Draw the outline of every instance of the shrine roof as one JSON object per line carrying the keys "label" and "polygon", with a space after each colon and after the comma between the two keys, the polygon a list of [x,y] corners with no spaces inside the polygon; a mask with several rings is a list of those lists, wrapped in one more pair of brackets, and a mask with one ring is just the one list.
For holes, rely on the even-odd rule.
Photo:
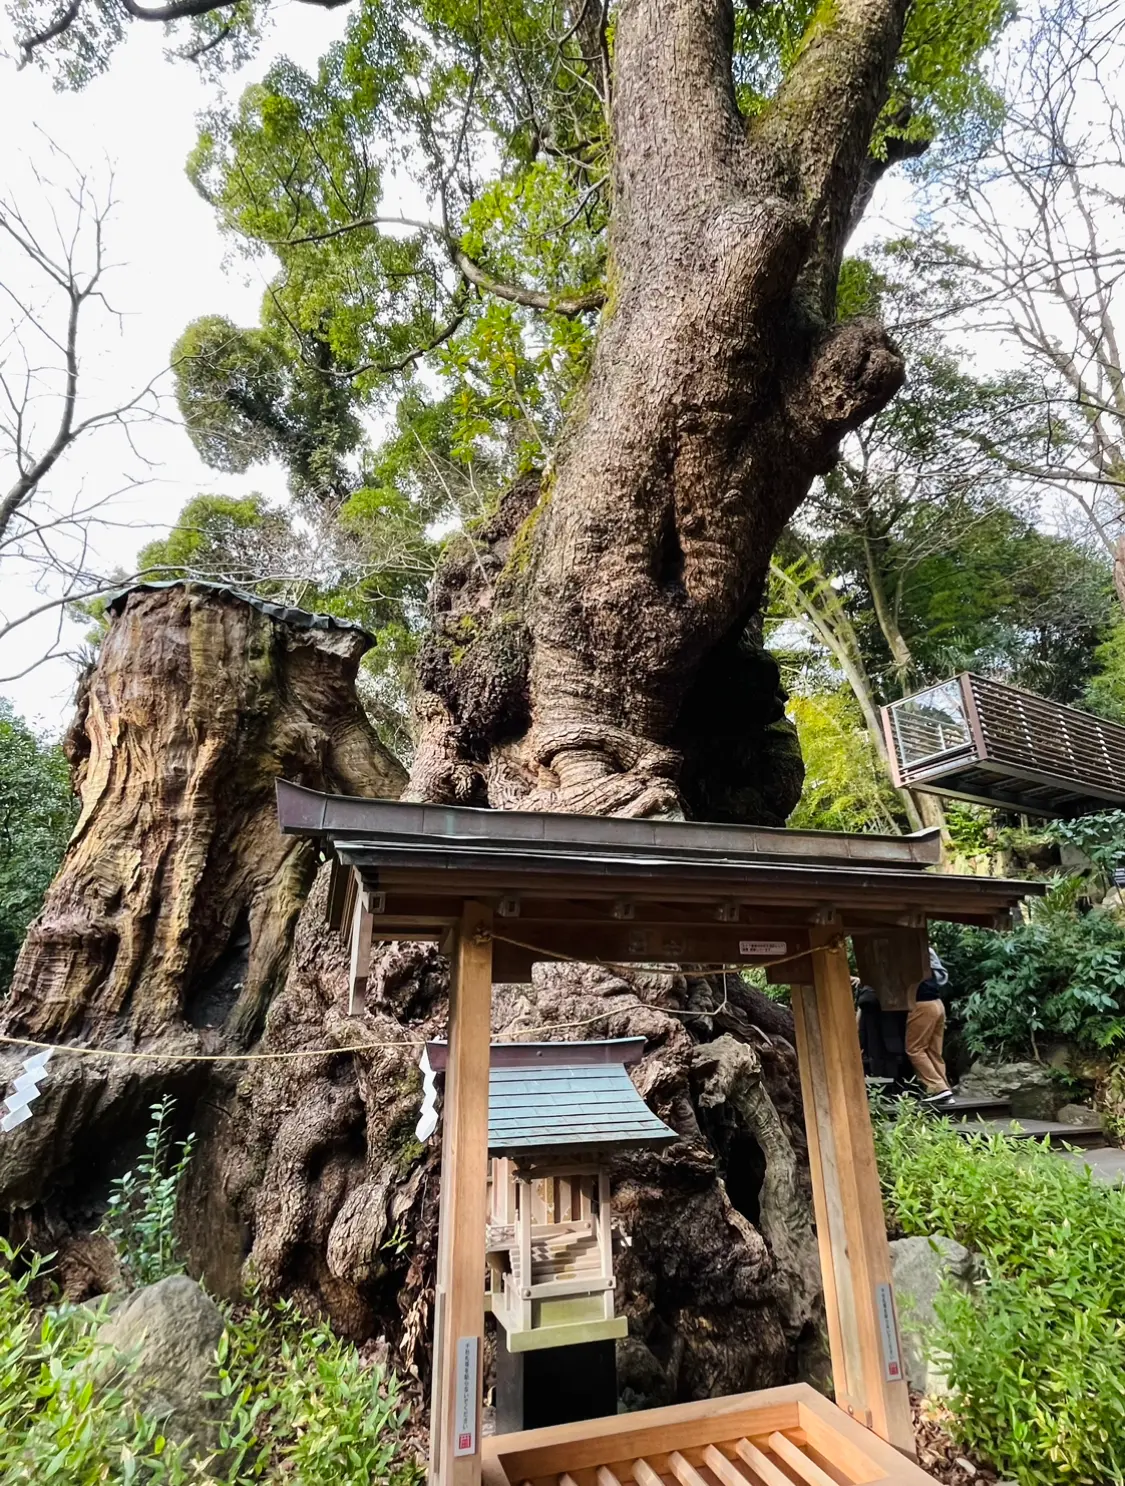
{"label": "shrine roof", "polygon": [[856,922],[899,922],[903,913],[981,923],[1000,922],[1023,898],[1044,891],[1039,883],[938,872],[942,848],[937,830],[906,836],[848,834],[693,822],[505,811],[327,795],[280,780],[277,787],[279,821],[284,832],[319,838],[344,868],[354,868],[367,888],[396,897],[403,911],[420,911],[414,895],[443,900],[468,897],[606,900],[625,895],[679,905],[711,899],[721,917],[723,903],[814,911],[827,904],[852,915]]}
{"label": "shrine roof", "polygon": [[[516,1156],[578,1148],[585,1151],[664,1146],[679,1138],[649,1109],[628,1076],[625,1064],[637,1061],[644,1049],[643,1037],[604,1041],[540,1043],[492,1043],[489,1080],[489,1153],[495,1156]],[[440,1041],[426,1044],[430,1064],[436,1073],[445,1068],[447,1044]]]}

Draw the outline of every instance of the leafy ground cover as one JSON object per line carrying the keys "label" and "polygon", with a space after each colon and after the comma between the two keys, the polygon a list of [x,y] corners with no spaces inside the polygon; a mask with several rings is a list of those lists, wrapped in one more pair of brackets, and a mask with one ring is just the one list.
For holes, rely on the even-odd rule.
{"label": "leafy ground cover", "polygon": [[[173,1441],[133,1403],[127,1368],[107,1375],[106,1352],[96,1338],[108,1305],[36,1304],[49,1280],[49,1264],[38,1256],[22,1255],[0,1238],[0,1486],[58,1481],[59,1486],[235,1486],[255,1482],[308,1486],[413,1486],[422,1479],[417,1442],[398,1377],[286,1301],[271,1303],[251,1294],[242,1304],[223,1306],[228,1322],[218,1348],[215,1393],[217,1438],[205,1452]],[[174,1111],[171,1099],[156,1105],[144,1155],[135,1170],[116,1181],[103,1227],[116,1246],[126,1284],[149,1284],[183,1270],[173,1236],[176,1203],[191,1153],[191,1137],[173,1150],[168,1134]]]}
{"label": "leafy ground cover", "polygon": [[951,1290],[938,1299],[940,1326],[933,1345],[946,1366],[953,1391],[948,1426],[959,1443],[1025,1486],[1100,1486],[1125,1482],[1125,1191],[1094,1184],[1087,1173],[1041,1148],[984,1136],[966,1140],[945,1123],[911,1108],[877,1121],[876,1137],[888,1219],[906,1235],[944,1234],[981,1253],[988,1276],[971,1296]]}
{"label": "leafy ground cover", "polygon": [[31,1298],[44,1279],[44,1264],[34,1258],[22,1266],[21,1256],[0,1239],[0,1486],[57,1481],[62,1486],[178,1486],[238,1486],[248,1482],[291,1483],[295,1486],[413,1486],[421,1477],[398,1378],[286,1302],[272,1305],[256,1300],[228,1311],[228,1325],[219,1347],[217,1396],[220,1401],[219,1449],[203,1457],[164,1436],[159,1420],[148,1418],[131,1403],[126,1373],[107,1378],[96,1332],[103,1313],[92,1307],[34,1307]]}

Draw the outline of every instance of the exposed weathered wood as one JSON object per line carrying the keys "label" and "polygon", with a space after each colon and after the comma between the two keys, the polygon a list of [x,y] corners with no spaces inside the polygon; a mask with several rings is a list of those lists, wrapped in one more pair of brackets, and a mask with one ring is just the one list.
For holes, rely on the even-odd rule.
{"label": "exposed weathered wood", "polygon": [[[810,1144],[810,1160],[837,1400],[877,1434],[910,1455],[915,1451],[909,1401],[890,1297],[891,1267],[845,948],[830,928],[812,931],[823,947],[814,957],[814,988],[802,987],[795,993],[799,1055]],[[890,1306],[886,1341],[880,1320],[881,1297]]]}
{"label": "exposed weathered wood", "polygon": [[[467,901],[457,937],[450,994],[449,1052],[445,1092],[439,1260],[435,1305],[437,1330],[431,1424],[431,1481],[434,1486],[477,1486],[481,1476],[481,1408],[483,1392],[483,1332],[488,1160],[488,1091],[491,991],[491,908]],[[475,1366],[469,1382],[473,1448],[458,1455],[458,1348],[466,1343],[475,1343]]]}
{"label": "exposed weathered wood", "polygon": [[173,1093],[183,1118],[217,1073],[203,1064],[178,1063],[175,1055],[244,1050],[259,1035],[268,1008],[284,983],[295,922],[315,871],[315,849],[278,831],[273,786],[282,775],[320,790],[394,795],[405,775],[371,730],[355,695],[355,673],[371,640],[356,628],[299,616],[281,618],[226,590],[189,582],[156,591],[136,590],[115,601],[96,661],[84,679],[67,743],[82,801],[81,816],[55,879],[24,944],[0,1016],[0,1029],[10,1035],[154,1053],[153,1063],[58,1057],[32,1119],[5,1138],[0,1206],[52,1205],[56,1179],[66,1180],[69,1211],[104,1202],[107,1152],[140,1137],[155,1099]]}

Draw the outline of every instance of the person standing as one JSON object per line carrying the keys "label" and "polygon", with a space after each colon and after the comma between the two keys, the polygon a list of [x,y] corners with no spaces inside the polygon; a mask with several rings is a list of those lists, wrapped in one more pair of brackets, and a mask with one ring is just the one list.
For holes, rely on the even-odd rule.
{"label": "person standing", "polygon": [[954,1097],[949,1085],[943,1053],[946,1016],[939,983],[932,976],[918,983],[915,1004],[908,1013],[906,1031],[906,1052],[926,1092],[926,1102],[941,1104],[951,1101]]}

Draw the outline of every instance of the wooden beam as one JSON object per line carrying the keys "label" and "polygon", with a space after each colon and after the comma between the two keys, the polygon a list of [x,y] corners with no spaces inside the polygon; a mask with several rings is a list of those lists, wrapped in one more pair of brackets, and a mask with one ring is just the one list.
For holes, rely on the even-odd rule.
{"label": "wooden beam", "polygon": [[436,1285],[430,1472],[431,1486],[479,1486],[481,1475],[481,1423],[488,1159],[488,1114],[492,962],[492,910],[481,902],[464,902],[452,961],[439,1216],[438,1269]]}
{"label": "wooden beam", "polygon": [[907,1011],[914,1002],[913,992],[919,981],[930,974],[928,937],[925,927],[910,928],[904,927],[881,930],[877,933],[858,935],[853,942],[859,978],[877,991],[883,1011]]}
{"label": "wooden beam", "polygon": [[355,894],[352,925],[348,1012],[349,1016],[355,1014],[357,1003],[362,1007],[370,971],[373,915],[371,911],[369,892],[358,882]]}
{"label": "wooden beam", "polygon": [[[856,870],[847,884],[832,878],[840,870],[807,868],[807,879],[791,869],[774,879],[764,872],[735,886],[747,921],[764,925],[774,909],[793,910],[793,918],[800,922],[811,904],[832,896],[847,922],[854,912],[868,922],[895,920],[906,911],[925,912],[929,917],[968,922],[986,921],[993,912],[1036,890],[1000,880],[906,871],[893,874]],[[487,900],[520,895],[524,914],[533,917],[529,905],[533,898],[583,900],[634,898],[636,902],[676,900],[682,903],[713,905],[730,894],[732,887],[686,865],[663,874],[602,876],[563,870],[521,878],[496,869],[415,867],[410,869],[380,864],[378,868],[362,865],[356,869],[387,894],[388,903],[403,897],[459,901],[467,895]],[[521,920],[505,920],[512,927]]]}
{"label": "wooden beam", "polygon": [[814,986],[794,987],[793,1000],[816,1218],[837,1404],[884,1439],[912,1457],[915,1453],[908,1393],[894,1309],[890,1259],[846,951],[835,930],[827,926],[810,932],[823,949],[813,956]]}

